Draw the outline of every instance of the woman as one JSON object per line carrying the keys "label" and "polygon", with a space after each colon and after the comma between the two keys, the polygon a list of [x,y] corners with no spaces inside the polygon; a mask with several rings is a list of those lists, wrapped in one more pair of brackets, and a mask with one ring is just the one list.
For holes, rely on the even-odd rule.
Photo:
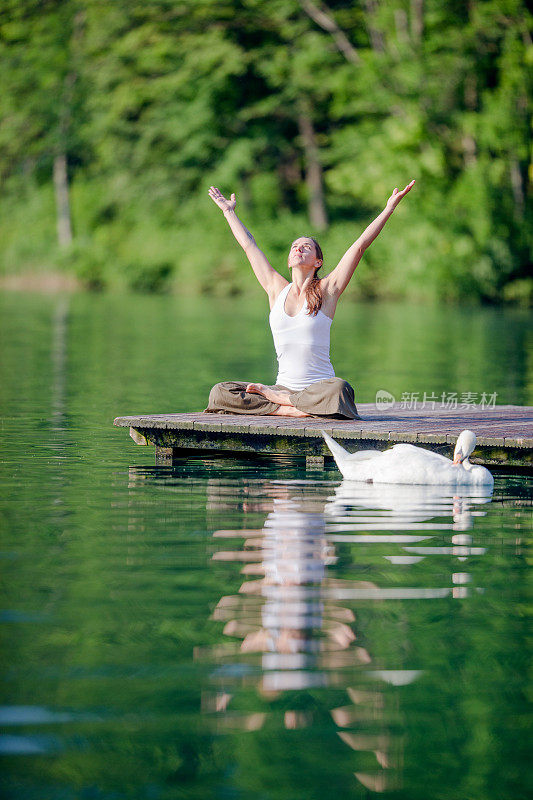
{"label": "woman", "polygon": [[395,188],[382,212],[346,252],[334,270],[321,279],[317,274],[323,263],[322,250],[314,239],[306,236],[296,239],[291,246],[288,258],[288,267],[292,274],[291,284],[273,268],[235,212],[236,202],[235,193],[228,200],[213,185],[209,190],[210,197],[222,211],[237,241],[246,253],[257,279],[268,295],[271,312],[269,316],[279,367],[276,385],[230,381],[216,384],[211,391],[206,411],[298,417],[321,416],[345,419],[359,419],[350,383],[335,377],[329,354],[331,325],[339,298],[347,286],[364,252],[378,235],[400,201],[413,188],[414,180],[401,191]]}

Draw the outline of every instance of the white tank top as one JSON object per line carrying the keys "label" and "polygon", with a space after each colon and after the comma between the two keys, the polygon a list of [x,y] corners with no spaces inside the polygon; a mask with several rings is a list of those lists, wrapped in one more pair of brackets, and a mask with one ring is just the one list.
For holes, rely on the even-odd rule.
{"label": "white tank top", "polygon": [[300,312],[291,318],[285,311],[285,301],[292,284],[292,282],[280,292],[269,315],[269,319],[279,366],[276,383],[286,387],[293,391],[300,391],[314,382],[334,377],[335,375],[330,359],[330,331],[332,320],[320,310],[316,316],[309,315],[306,299]]}

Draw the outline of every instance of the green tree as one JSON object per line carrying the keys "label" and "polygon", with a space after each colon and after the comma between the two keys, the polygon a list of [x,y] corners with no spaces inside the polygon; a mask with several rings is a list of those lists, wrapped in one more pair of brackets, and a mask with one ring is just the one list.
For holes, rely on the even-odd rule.
{"label": "green tree", "polygon": [[0,131],[0,173],[5,179],[16,173],[35,177],[40,181],[53,181],[56,201],[57,234],[59,245],[70,245],[72,237],[68,174],[69,162],[80,157],[76,131],[80,117],[80,95],[77,88],[79,61],[78,49],[83,21],[83,9],[75,0],[48,0],[44,2],[25,0],[21,3],[6,0],[0,12],[0,78],[3,88],[0,99],[0,112],[3,122]]}
{"label": "green tree", "polygon": [[[70,216],[75,220],[76,240],[63,259],[96,286],[107,281],[147,290],[163,288],[185,254],[197,273],[196,290],[226,285],[231,292],[242,284],[241,262],[227,254],[205,263],[205,191],[212,182],[237,193],[241,207],[275,258],[281,258],[285,241],[306,226],[321,234],[333,260],[385,202],[392,188],[416,176],[417,190],[366,256],[350,292],[367,295],[528,301],[533,295],[531,269],[531,107],[532,19],[523,0],[470,0],[467,4],[432,0],[357,0],[179,0],[96,2],[92,0],[6,0],[0,10],[0,115],[0,173],[7,182],[2,202],[14,222],[3,230],[4,263],[26,261],[27,224],[33,228],[33,259],[53,261],[55,250],[48,217],[34,198],[54,194],[60,244],[71,241]],[[212,228],[214,250],[223,250],[223,234]]]}

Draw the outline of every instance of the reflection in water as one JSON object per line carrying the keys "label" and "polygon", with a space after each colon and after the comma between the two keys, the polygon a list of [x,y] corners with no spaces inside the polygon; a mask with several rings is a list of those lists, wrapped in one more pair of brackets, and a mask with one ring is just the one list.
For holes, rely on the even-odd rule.
{"label": "reflection in water", "polygon": [[[237,499],[244,510],[268,512],[261,529],[246,530],[216,530],[213,535],[218,546],[213,555],[215,561],[242,562],[245,579],[237,594],[221,597],[212,618],[225,623],[223,631],[229,640],[225,646],[198,653],[219,664],[211,676],[216,690],[204,693],[203,710],[215,714],[220,729],[255,731],[272,722],[288,730],[312,727],[317,711],[317,692],[328,687],[344,692],[344,700],[326,709],[341,741],[355,752],[352,769],[360,785],[379,793],[400,786],[402,759],[402,740],[399,728],[402,689],[421,676],[421,669],[400,667],[401,658],[390,664],[373,653],[372,641],[360,641],[356,605],[378,604],[383,626],[387,624],[387,601],[468,597],[470,576],[465,567],[470,556],[484,555],[485,548],[472,546],[472,537],[466,533],[484,511],[478,508],[491,500],[491,490],[480,487],[450,494],[428,486],[384,486],[343,481],[330,498],[308,492],[309,482],[267,482],[255,491],[256,502],[252,506],[244,496]],[[407,570],[427,558],[442,555],[457,559],[458,566],[444,586],[381,585],[360,577],[340,579],[327,569],[346,557],[335,552],[353,546],[360,549],[350,552],[353,565],[363,571],[368,547],[378,548],[382,561]],[[233,487],[216,480],[209,480],[208,509],[229,508],[236,500]],[[250,689],[255,686],[257,700],[276,701],[275,709],[240,711],[240,694]],[[447,543],[434,544],[435,532],[447,532]]]}
{"label": "reflection in water", "polygon": [[52,370],[51,394],[52,410],[51,429],[59,434],[64,433],[66,410],[67,364],[67,351],[68,317],[69,306],[68,299],[61,297],[58,302],[54,312],[53,321],[53,345],[51,350]]}
{"label": "reflection in water", "polygon": [[[403,543],[402,554],[384,556],[393,564],[409,564],[416,563],[431,555],[453,555],[460,561],[474,555],[483,555],[486,548],[472,547],[472,536],[463,532],[473,527],[475,516],[484,516],[485,512],[472,507],[490,502],[492,495],[492,487],[481,486],[467,488],[458,492],[431,486],[415,485],[409,486],[369,484],[356,485],[349,481],[343,481],[336,490],[334,500],[326,506],[325,513],[331,520],[330,530],[341,531],[343,523],[348,523],[350,530],[364,529],[424,531],[458,531],[451,535],[451,544],[435,546],[428,544],[428,535],[419,536],[408,534],[394,537],[382,536],[381,541]],[[465,597],[469,590],[463,586],[459,588],[455,585],[468,583],[470,578],[468,573],[458,571],[451,574],[452,588],[423,588],[419,596],[444,596],[451,593],[453,597]],[[399,598],[416,597],[416,590],[401,590],[393,595]],[[335,533],[330,537],[330,541],[349,541],[349,537],[341,537]],[[450,518],[449,522],[433,523],[435,517]],[[364,516],[362,509],[372,509],[372,517]],[[368,537],[368,541],[375,542],[380,538],[375,535]],[[381,597],[392,597],[389,591],[380,593]]]}
{"label": "reflection in water", "polygon": [[[430,519],[414,510],[348,496],[327,473],[313,473],[313,480],[287,484],[287,479],[308,478],[299,460],[190,458],[170,468],[154,467],[151,448],[137,447],[110,422],[119,412],[197,410],[220,374],[233,372],[246,320],[248,363],[238,360],[244,374],[257,374],[271,357],[264,331],[262,302],[244,307],[241,299],[72,295],[68,298],[11,293],[2,297],[2,440],[0,518],[4,572],[0,610],[3,656],[0,702],[0,794],[7,798],[105,798],[315,800],[337,796],[364,800],[370,793],[352,775],[397,776],[396,800],[469,797],[473,800],[518,800],[531,796],[523,782],[530,762],[526,736],[528,649],[528,539],[531,529],[532,479],[509,471],[498,474],[491,505],[446,497]],[[430,309],[424,321],[403,306],[362,306],[336,321],[339,371],[353,371],[356,340],[359,396],[371,401],[384,373],[392,377],[387,389],[398,396],[405,389],[429,388],[439,394],[462,385],[467,362],[471,392],[496,391],[500,402],[532,404],[529,316],[512,309]],[[238,588],[262,580],[262,546],[252,540],[270,538],[264,520],[286,502],[298,513],[321,514],[326,525],[315,550],[322,580],[288,586],[272,583],[249,595]],[[265,603],[290,590],[303,594],[311,612],[277,625],[261,613]],[[269,650],[241,650],[244,639],[263,629],[273,633]],[[210,618],[222,596],[236,597],[236,609],[220,620]],[[267,689],[268,676],[279,682],[307,681],[302,689]],[[211,559],[214,550],[248,554],[245,561]],[[222,634],[231,620],[251,626],[238,636]],[[212,538],[213,530],[233,529],[232,538]],[[380,766],[375,753],[386,754],[390,767]],[[415,359],[401,354],[415,343]],[[280,652],[286,639],[296,652]],[[346,645],[345,625],[356,638]],[[470,590],[463,600],[452,590]]]}

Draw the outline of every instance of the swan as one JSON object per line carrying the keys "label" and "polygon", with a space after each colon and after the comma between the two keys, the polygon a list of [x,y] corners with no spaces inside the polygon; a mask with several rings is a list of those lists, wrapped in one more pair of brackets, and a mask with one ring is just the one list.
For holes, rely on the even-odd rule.
{"label": "swan", "polygon": [[341,473],[347,480],[393,484],[424,484],[445,486],[466,485],[479,485],[492,486],[494,482],[493,476],[485,467],[471,464],[468,458],[475,448],[476,434],[469,430],[464,430],[458,437],[455,448],[453,461],[439,454],[410,444],[400,443],[385,451],[367,450],[350,453],[331,438],[325,431],[321,431]]}

